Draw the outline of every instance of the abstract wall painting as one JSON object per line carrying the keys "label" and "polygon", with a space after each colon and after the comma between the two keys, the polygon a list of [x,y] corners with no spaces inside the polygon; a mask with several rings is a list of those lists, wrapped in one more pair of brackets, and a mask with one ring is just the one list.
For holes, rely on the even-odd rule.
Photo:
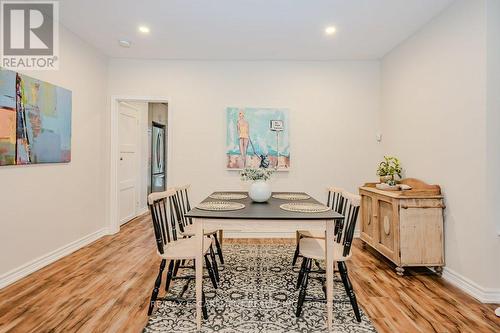
{"label": "abstract wall painting", "polygon": [[12,71],[1,70],[0,73],[0,165],[11,165],[16,164],[16,97],[15,99],[16,91],[16,73]]}
{"label": "abstract wall painting", "polygon": [[250,108],[228,107],[226,110],[227,134],[226,147],[226,167],[229,169],[242,169],[247,167],[256,168],[271,168],[280,171],[285,171],[290,169],[289,122],[288,110],[279,108]]}
{"label": "abstract wall painting", "polygon": [[71,162],[71,126],[72,96],[71,91],[12,71],[0,70],[0,165],[15,165],[45,163],[58,163]]}

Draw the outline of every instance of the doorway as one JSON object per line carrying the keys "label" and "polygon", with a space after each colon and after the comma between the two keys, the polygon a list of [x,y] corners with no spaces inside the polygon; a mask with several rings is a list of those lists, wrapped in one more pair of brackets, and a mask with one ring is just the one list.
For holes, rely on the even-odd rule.
{"label": "doorway", "polygon": [[110,213],[109,234],[119,232],[120,226],[147,211],[147,195],[152,192],[163,191],[167,188],[169,179],[169,170],[168,165],[171,140],[171,131],[169,131],[170,117],[167,99],[126,97],[112,97],[111,118],[111,140],[110,204]]}
{"label": "doorway", "polygon": [[148,180],[148,193],[164,191],[166,190],[167,178],[167,160],[166,158],[168,150],[168,130],[169,126],[168,119],[168,103],[148,103],[148,132],[150,136],[150,148],[148,169],[150,176]]}
{"label": "doorway", "polygon": [[151,135],[152,133],[151,152],[151,164],[150,181],[148,189],[148,193],[164,191],[166,182],[165,173],[165,139],[166,125],[160,124],[152,121],[152,128]]}

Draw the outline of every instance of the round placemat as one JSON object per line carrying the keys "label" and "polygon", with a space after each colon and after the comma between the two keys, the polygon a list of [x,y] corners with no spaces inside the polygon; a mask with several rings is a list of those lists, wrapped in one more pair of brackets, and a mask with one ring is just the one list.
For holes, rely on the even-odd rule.
{"label": "round placemat", "polygon": [[310,199],[310,196],[305,194],[299,193],[277,193],[272,195],[273,198],[285,200],[305,200]]}
{"label": "round placemat", "polygon": [[209,197],[213,199],[226,200],[235,200],[244,199],[248,197],[246,194],[239,193],[223,192],[217,192],[219,193],[214,193],[209,196]]}
{"label": "round placemat", "polygon": [[325,212],[331,209],[331,208],[321,204],[312,203],[304,202],[294,202],[292,203],[287,203],[280,205],[280,208],[287,211],[297,212],[312,213]]}
{"label": "round placemat", "polygon": [[210,201],[208,202],[204,202],[199,204],[196,208],[203,210],[216,211],[228,211],[237,210],[245,208],[245,205],[241,203],[236,202],[220,201]]}

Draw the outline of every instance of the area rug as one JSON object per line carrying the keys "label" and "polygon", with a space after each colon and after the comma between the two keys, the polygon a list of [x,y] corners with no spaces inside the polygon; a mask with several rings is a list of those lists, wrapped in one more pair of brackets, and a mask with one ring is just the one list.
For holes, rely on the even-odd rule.
{"label": "area rug", "polygon": [[[203,321],[202,332],[243,333],[252,332],[327,332],[325,303],[305,301],[301,318],[295,318],[295,312],[298,293],[295,289],[297,273],[291,266],[294,247],[290,245],[257,245],[223,244],[225,266],[220,269],[220,277],[219,288],[215,290],[208,279],[204,281],[204,289],[207,297],[208,319]],[[150,318],[143,332],[192,332],[196,331],[194,302],[179,304],[172,302],[162,302]],[[350,333],[355,332],[377,332],[361,308],[362,322],[357,322],[340,278],[336,275],[334,297],[334,332]],[[324,297],[320,280],[310,279],[307,296]],[[192,281],[185,296],[194,298],[194,281]],[[171,287],[173,293],[178,293],[182,287],[183,281]],[[180,272],[180,274],[193,273],[191,272]]]}

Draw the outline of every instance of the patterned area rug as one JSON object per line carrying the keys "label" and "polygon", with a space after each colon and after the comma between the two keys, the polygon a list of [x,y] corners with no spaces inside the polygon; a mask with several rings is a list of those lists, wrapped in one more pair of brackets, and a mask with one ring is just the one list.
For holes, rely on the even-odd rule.
{"label": "patterned area rug", "polygon": [[[207,278],[204,283],[209,319],[203,321],[202,332],[303,332],[326,332],[326,312],[324,303],[306,301],[300,318],[295,318],[295,312],[298,293],[295,289],[297,274],[290,265],[294,250],[291,245],[254,245],[224,244],[225,268],[220,267],[220,279],[219,288],[215,290]],[[150,318],[143,332],[196,332],[194,302],[179,304],[172,302],[162,302]],[[334,332],[377,332],[368,317],[362,311],[362,323],[357,322],[340,278],[336,275],[334,298]],[[308,296],[317,297],[324,297],[320,280],[310,278],[308,288]],[[184,282],[180,280],[171,288],[171,292],[178,294]],[[194,299],[194,281],[192,281],[185,296]]]}

